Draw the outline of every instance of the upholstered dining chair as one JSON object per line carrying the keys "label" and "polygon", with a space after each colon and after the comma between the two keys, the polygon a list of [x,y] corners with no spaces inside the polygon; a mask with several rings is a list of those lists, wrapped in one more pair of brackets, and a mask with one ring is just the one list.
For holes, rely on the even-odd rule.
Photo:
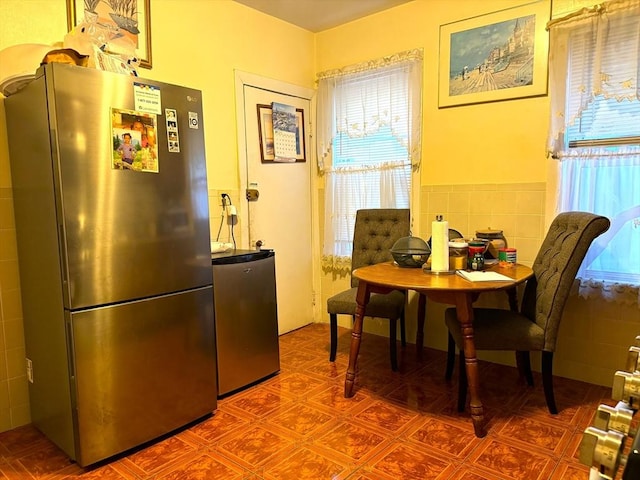
{"label": "upholstered dining chair", "polygon": [[[531,387],[533,383],[529,351],[541,351],[541,368],[543,388],[548,409],[551,414],[557,413],[552,380],[552,366],[559,326],[567,299],[578,270],[592,241],[606,231],[610,224],[608,218],[585,212],[565,212],[559,214],[553,221],[532,266],[534,276],[527,281],[524,291],[520,311],[491,308],[473,308],[473,327],[476,350],[510,350],[516,352],[516,362],[520,372]],[[463,411],[466,405],[467,387],[466,371],[464,366],[463,337],[454,307],[445,310],[445,322],[449,330],[448,354],[446,374],[447,380],[451,378],[455,356],[455,345],[460,349],[458,410]]]}
{"label": "upholstered dining chair", "polygon": [[[357,211],[354,227],[353,248],[351,263],[351,270],[370,265],[393,260],[390,250],[398,239],[410,235],[410,209],[362,209]],[[406,293],[401,291],[393,291],[387,294],[371,294],[370,300],[366,307],[365,316],[389,319],[390,358],[392,370],[397,370],[397,321],[400,320],[401,334],[401,342],[404,347],[406,343],[404,312]],[[355,321],[358,279],[351,276],[351,288],[330,297],[327,301],[327,308],[330,318],[330,362],[335,361],[337,348],[337,314],[351,315]]]}

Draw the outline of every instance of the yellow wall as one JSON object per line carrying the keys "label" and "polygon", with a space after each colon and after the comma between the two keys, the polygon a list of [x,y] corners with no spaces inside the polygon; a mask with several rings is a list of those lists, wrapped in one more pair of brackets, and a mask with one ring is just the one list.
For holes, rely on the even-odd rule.
{"label": "yellow wall", "polygon": [[317,34],[317,51],[316,62],[319,72],[414,48],[424,48],[423,133],[423,148],[421,184],[501,183],[545,181],[546,174],[544,149],[549,101],[547,96],[516,101],[506,101],[452,108],[438,109],[439,33],[439,26],[459,20],[531,2],[525,1],[492,0],[479,2],[475,0],[418,0],[356,22]]}
{"label": "yellow wall", "polygon": [[[153,70],[141,69],[141,76],[198,88],[203,91],[210,206],[216,206],[221,190],[231,194],[234,203],[240,203],[235,110],[234,68],[305,87],[313,87],[315,73],[414,48],[424,48],[424,101],[423,158],[419,205],[414,206],[414,214],[423,217],[418,235],[428,238],[430,221],[434,212],[443,213],[467,235],[479,228],[504,228],[506,237],[515,244],[523,261],[531,262],[553,211],[554,163],[543,156],[549,103],[547,96],[443,109],[437,109],[439,25],[530,2],[526,0],[418,0],[316,35],[227,0],[153,0],[151,14]],[[17,255],[3,100],[0,100],[0,325],[0,432],[29,422]],[[640,321],[640,310],[572,297],[561,330],[555,365],[555,374],[609,385],[613,372],[624,364],[624,355]],[[61,40],[66,32],[65,0],[0,0],[0,50],[16,43],[52,43]],[[442,323],[441,306],[429,305],[426,344],[442,349],[447,335]],[[555,0],[554,12],[564,12],[592,2],[587,0]],[[321,299],[342,287],[345,279],[323,278]],[[323,205],[323,191],[319,191],[319,205]],[[528,209],[516,208],[519,202]]]}
{"label": "yellow wall", "polygon": [[312,57],[314,37],[311,33],[228,0],[163,0],[152,2],[154,65],[151,71],[143,71],[139,73],[154,79],[192,86],[203,91],[205,130],[209,189],[238,188],[237,147],[234,84],[234,70],[240,70],[310,88],[313,86],[313,66]]}

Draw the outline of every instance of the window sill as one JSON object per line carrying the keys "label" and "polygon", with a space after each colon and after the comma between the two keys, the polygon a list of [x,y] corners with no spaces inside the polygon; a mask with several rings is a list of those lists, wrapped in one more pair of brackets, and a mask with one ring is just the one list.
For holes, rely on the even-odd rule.
{"label": "window sill", "polygon": [[578,295],[586,299],[603,299],[607,301],[622,305],[635,306],[640,306],[640,286],[636,285],[627,284],[604,281],[599,281],[591,279],[577,279]]}

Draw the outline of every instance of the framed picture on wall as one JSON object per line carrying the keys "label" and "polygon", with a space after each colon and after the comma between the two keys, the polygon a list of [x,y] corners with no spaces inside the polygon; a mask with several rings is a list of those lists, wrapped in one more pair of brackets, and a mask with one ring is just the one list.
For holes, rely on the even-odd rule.
{"label": "framed picture on wall", "polygon": [[140,60],[140,67],[152,69],[151,42],[150,0],[67,0],[67,24],[69,32],[81,22],[94,23],[108,31],[110,29],[116,31],[124,37],[130,39],[136,47],[136,55]]}
{"label": "framed picture on wall", "polygon": [[[274,143],[273,114],[271,105],[261,104],[257,104],[258,130],[259,134],[260,150],[262,163],[276,163]],[[302,108],[296,108],[296,153],[295,162],[298,163],[306,162],[305,151],[305,143],[304,112]]]}
{"label": "framed picture on wall", "polygon": [[550,17],[550,0],[540,0],[532,3],[443,25],[440,28],[439,74],[439,108],[544,95],[547,93],[548,51],[549,40],[546,25]]}

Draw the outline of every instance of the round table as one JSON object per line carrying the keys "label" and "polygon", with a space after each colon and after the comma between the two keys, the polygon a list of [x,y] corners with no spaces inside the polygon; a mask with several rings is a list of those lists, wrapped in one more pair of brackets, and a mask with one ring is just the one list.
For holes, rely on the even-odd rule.
{"label": "round table", "polygon": [[530,267],[519,264],[509,267],[493,266],[485,270],[497,272],[509,277],[512,281],[469,281],[454,273],[438,274],[426,271],[421,268],[403,268],[392,262],[386,262],[356,269],[353,274],[359,281],[355,321],[353,325],[349,361],[345,382],[345,397],[352,397],[357,361],[362,335],[363,315],[371,293],[387,293],[393,290],[414,290],[420,294],[418,333],[416,341],[418,348],[422,347],[425,306],[425,298],[441,303],[455,305],[459,322],[460,322],[464,340],[465,365],[470,393],[470,410],[476,436],[481,437],[486,436],[483,406],[480,400],[478,366],[473,335],[473,303],[481,293],[491,291],[507,291],[512,309],[517,309],[516,286],[534,275]]}

